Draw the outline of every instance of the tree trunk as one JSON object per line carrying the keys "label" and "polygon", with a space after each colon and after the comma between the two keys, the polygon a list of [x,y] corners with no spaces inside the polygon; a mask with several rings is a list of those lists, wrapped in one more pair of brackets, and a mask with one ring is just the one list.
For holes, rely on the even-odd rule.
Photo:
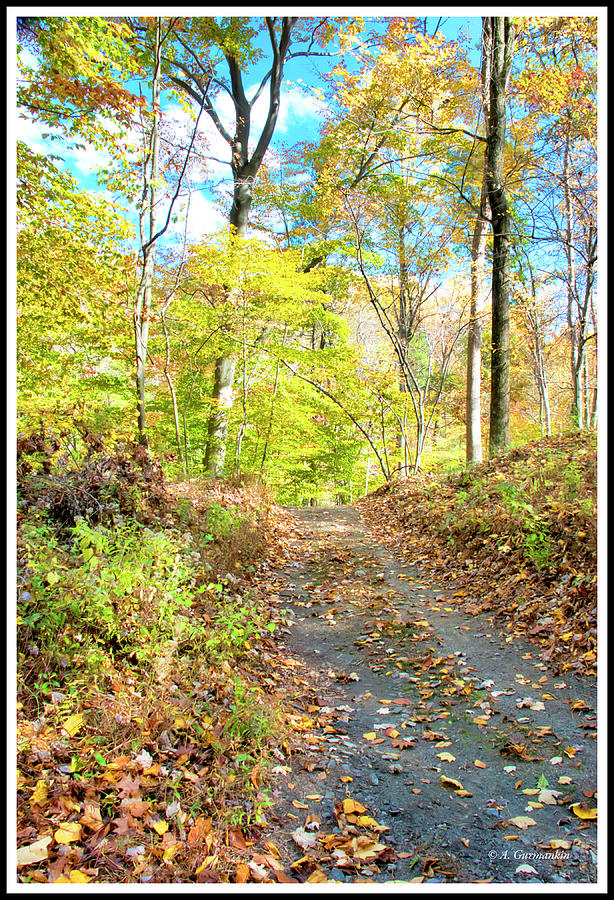
{"label": "tree trunk", "polygon": [[[482,315],[484,304],[484,276],[487,230],[488,226],[486,215],[488,204],[488,189],[486,172],[487,160],[485,151],[484,156],[480,203],[474,226],[471,251],[471,289],[467,352],[466,417],[466,468],[482,463],[481,407],[481,357],[482,335]],[[486,129],[488,125],[490,105],[491,49],[491,30],[483,27],[483,44],[481,72],[482,106]]]}
{"label": "tree trunk", "polygon": [[[230,77],[230,87],[235,110],[235,132],[233,138],[226,132],[209,101],[209,113],[218,129],[231,148],[231,166],[233,177],[233,201],[229,221],[239,239],[246,236],[252,200],[252,186],[274,132],[280,108],[281,82],[285,60],[289,49],[292,30],[298,17],[282,16],[282,24],[279,43],[275,32],[275,18],[265,17],[272,51],[272,63],[269,75],[269,103],[267,117],[256,146],[250,158],[249,147],[252,107],[260,91],[249,102],[245,94],[240,60],[229,53],[225,53]],[[208,476],[216,477],[222,474],[228,430],[228,412],[232,405],[232,383],[236,366],[235,356],[217,358],[212,398],[214,404],[208,427],[208,442],[205,457],[205,471]]]}
{"label": "tree trunk", "polygon": [[510,252],[510,219],[504,180],[505,120],[506,89],[511,66],[514,38],[514,28],[508,17],[484,17],[485,30],[491,30],[491,54],[490,105],[487,135],[487,185],[493,232],[491,389],[489,452],[491,458],[505,452],[510,443],[510,373],[509,350],[510,320],[509,310],[510,288],[509,262]]}
{"label": "tree trunk", "polygon": [[484,305],[483,281],[487,231],[487,222],[484,212],[487,201],[486,181],[483,177],[480,211],[475,220],[471,252],[471,283],[470,316],[468,332],[467,357],[466,426],[466,464],[467,468],[482,462],[481,409],[481,376],[482,316]]}
{"label": "tree trunk", "polygon": [[565,252],[567,264],[567,320],[570,343],[570,366],[572,390],[572,399],[570,412],[572,421],[577,427],[581,428],[581,388],[578,369],[578,357],[579,349],[576,317],[575,313],[578,305],[577,298],[576,266],[574,241],[575,221],[575,214],[570,184],[570,135],[568,129],[566,134],[563,155],[563,189],[565,209]]}
{"label": "tree trunk", "polygon": [[235,374],[236,362],[235,358],[220,358],[216,361],[214,383],[212,397],[212,408],[208,425],[208,436],[204,464],[205,472],[211,477],[221,477],[223,474],[227,443],[228,429],[228,410],[232,407],[234,378]]}
{"label": "tree trunk", "polygon": [[154,238],[156,231],[157,184],[159,172],[160,71],[161,26],[159,17],[156,21],[156,28],[152,93],[153,118],[148,148],[143,165],[143,187],[140,212],[140,234],[142,258],[141,273],[136,295],[133,316],[135,343],[135,376],[137,400],[137,437],[139,445],[148,446],[146,422],[145,377],[156,244]]}

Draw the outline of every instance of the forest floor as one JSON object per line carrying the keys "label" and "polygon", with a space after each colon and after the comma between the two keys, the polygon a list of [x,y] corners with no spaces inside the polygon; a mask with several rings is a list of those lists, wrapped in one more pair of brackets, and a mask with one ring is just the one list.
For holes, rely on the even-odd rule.
{"label": "forest floor", "polygon": [[286,704],[296,741],[292,753],[271,771],[273,806],[265,812],[267,822],[260,840],[250,847],[252,878],[285,882],[480,882],[587,883],[596,882],[596,679],[558,670],[543,660],[537,641],[501,630],[492,615],[464,613],[434,574],[407,562],[400,549],[391,552],[383,538],[351,507],[288,508],[290,539],[286,563],[266,578],[277,621],[275,672],[284,672]]}

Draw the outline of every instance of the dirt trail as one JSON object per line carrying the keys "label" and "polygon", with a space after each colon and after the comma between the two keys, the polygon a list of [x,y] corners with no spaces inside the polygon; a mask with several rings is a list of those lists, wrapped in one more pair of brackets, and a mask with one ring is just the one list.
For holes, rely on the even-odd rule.
{"label": "dirt trail", "polygon": [[279,575],[278,603],[282,648],[294,674],[296,729],[302,729],[305,749],[282,762],[273,775],[275,805],[265,815],[271,826],[266,837],[282,850],[285,871],[297,880],[377,881],[473,882],[596,882],[596,821],[587,817],[596,805],[596,693],[592,682],[552,673],[531,642],[506,641],[488,616],[469,617],[455,610],[448,595],[422,572],[390,554],[353,507],[291,508],[287,510],[298,526],[292,560]]}

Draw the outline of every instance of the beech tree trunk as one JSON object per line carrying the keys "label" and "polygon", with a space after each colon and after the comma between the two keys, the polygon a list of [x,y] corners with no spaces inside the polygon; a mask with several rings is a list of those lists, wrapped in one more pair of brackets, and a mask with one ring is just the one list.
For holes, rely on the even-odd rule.
{"label": "beech tree trunk", "polygon": [[487,198],[486,182],[483,178],[480,210],[475,220],[471,252],[471,289],[467,352],[466,424],[466,462],[467,468],[482,462],[481,407],[481,358],[482,336],[482,318],[484,306],[484,293],[483,286],[487,228],[487,221],[484,214]]}
{"label": "beech tree trunk", "polygon": [[[485,150],[484,155],[480,205],[475,221],[471,249],[471,289],[467,352],[466,415],[466,468],[482,463],[481,404],[481,360],[482,338],[482,317],[484,305],[484,273],[488,222],[486,216],[488,205],[488,191],[486,171],[487,159]],[[488,125],[490,103],[491,49],[491,31],[483,21],[481,74],[482,106],[486,129]]]}
{"label": "beech tree trunk", "polygon": [[157,184],[159,172],[160,73],[161,25],[159,17],[156,22],[152,92],[153,117],[148,146],[143,163],[143,186],[140,210],[140,233],[142,260],[140,277],[137,289],[133,313],[133,318],[135,341],[135,375],[137,402],[137,438],[140,445],[148,447],[146,421],[145,378],[156,243],[156,224]]}
{"label": "beech tree trunk", "polygon": [[514,27],[508,17],[484,17],[484,31],[490,31],[491,70],[490,77],[490,104],[486,144],[488,198],[491,211],[493,235],[492,291],[491,405],[490,414],[489,453],[490,458],[506,452],[510,441],[510,373],[509,350],[510,320],[509,310],[510,288],[509,260],[510,254],[510,219],[504,177],[504,160],[506,125],[505,109],[507,84],[511,67],[514,39]]}
{"label": "beech tree trunk", "polygon": [[223,474],[227,443],[228,429],[228,410],[232,407],[233,397],[233,389],[236,364],[236,359],[231,357],[224,357],[216,359],[212,401],[212,410],[210,414],[208,425],[208,433],[204,465],[206,473],[212,477],[221,477]]}

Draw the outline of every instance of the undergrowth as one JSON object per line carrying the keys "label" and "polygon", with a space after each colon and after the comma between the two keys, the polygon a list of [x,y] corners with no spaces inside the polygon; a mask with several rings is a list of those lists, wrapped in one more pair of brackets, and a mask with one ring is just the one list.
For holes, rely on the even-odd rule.
{"label": "undergrowth", "polygon": [[[43,433],[19,440],[18,453],[17,599],[18,703],[18,841],[21,846],[53,832],[66,814],[81,835],[99,833],[95,880],[111,881],[115,879],[114,854],[132,860],[135,880],[169,880],[168,859],[187,881],[195,880],[204,844],[185,838],[192,828],[210,830],[220,825],[254,827],[270,803],[261,775],[284,741],[274,697],[264,697],[258,681],[258,647],[270,645],[272,628],[262,596],[250,583],[266,555],[274,508],[260,488],[195,481],[187,485],[165,484],[160,467],[142,448],[126,445],[111,455],[96,444],[78,464],[62,457],[59,441]],[[49,862],[22,870],[22,881],[63,881],[78,863],[59,853]],[[184,837],[173,852],[163,843],[158,864],[140,862],[144,826]],[[89,799],[91,815],[78,817],[84,810],[84,797]],[[89,881],[87,864],[77,869]]]}

